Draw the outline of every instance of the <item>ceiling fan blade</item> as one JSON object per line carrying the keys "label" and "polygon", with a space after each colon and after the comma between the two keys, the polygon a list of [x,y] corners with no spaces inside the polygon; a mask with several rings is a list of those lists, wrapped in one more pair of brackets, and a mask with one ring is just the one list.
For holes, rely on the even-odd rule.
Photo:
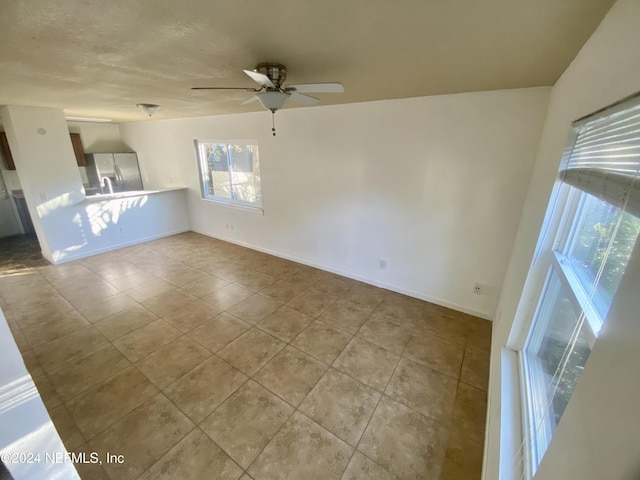
{"label": "ceiling fan blade", "polygon": [[254,88],[240,87],[192,87],[191,90],[241,90],[249,92],[256,92],[260,90]]}
{"label": "ceiling fan blade", "polygon": [[267,75],[250,70],[242,70],[255,81],[264,87],[276,88],[275,85]]}
{"label": "ceiling fan blade", "polygon": [[285,89],[287,91],[291,89],[292,90],[299,93],[344,93],[344,88],[342,84],[335,82],[329,83],[302,84],[292,85],[287,85]]}
{"label": "ceiling fan blade", "polygon": [[259,100],[260,99],[256,96],[253,96],[246,100],[247,101],[242,102],[242,105],[248,104]]}
{"label": "ceiling fan blade", "polygon": [[297,92],[286,92],[290,94],[290,99],[295,102],[310,106],[317,104],[320,100],[317,98],[310,96],[301,94]]}

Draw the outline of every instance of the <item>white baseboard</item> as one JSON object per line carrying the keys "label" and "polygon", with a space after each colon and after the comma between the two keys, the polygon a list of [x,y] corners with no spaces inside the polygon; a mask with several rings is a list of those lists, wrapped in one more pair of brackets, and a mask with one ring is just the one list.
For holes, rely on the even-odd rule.
{"label": "white baseboard", "polygon": [[318,263],[281,252],[265,248],[252,244],[195,228],[190,229],[197,233],[258,251],[264,253],[340,275],[355,280],[419,299],[448,308],[491,321],[493,321],[493,315],[489,313],[469,308],[459,304],[411,290],[400,287],[363,276]]}
{"label": "white baseboard", "polygon": [[[185,229],[180,229],[149,236],[141,237],[137,239],[108,246],[108,247],[90,250],[78,250],[77,253],[67,255],[64,258],[52,263],[57,265],[80,259],[99,254],[142,243],[157,239],[191,231],[190,227]],[[52,259],[46,259],[50,261]]]}

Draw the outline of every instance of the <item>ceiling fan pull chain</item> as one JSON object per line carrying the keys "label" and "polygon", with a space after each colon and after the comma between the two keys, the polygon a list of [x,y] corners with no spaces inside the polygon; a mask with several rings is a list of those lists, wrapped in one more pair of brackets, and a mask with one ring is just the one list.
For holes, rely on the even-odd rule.
{"label": "ceiling fan pull chain", "polygon": [[272,133],[273,131],[272,135],[275,136],[276,136],[275,121],[275,111],[272,110]]}

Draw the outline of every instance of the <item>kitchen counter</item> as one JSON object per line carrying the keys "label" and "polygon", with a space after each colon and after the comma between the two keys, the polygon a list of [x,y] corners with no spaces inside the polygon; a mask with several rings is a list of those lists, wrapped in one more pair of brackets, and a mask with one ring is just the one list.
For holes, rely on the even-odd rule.
{"label": "kitchen counter", "polygon": [[186,190],[188,187],[172,187],[167,189],[149,190],[132,191],[124,192],[119,192],[111,194],[99,194],[87,196],[83,203],[90,203],[103,202],[111,200],[117,200],[134,197],[138,197],[158,194],[175,191]]}

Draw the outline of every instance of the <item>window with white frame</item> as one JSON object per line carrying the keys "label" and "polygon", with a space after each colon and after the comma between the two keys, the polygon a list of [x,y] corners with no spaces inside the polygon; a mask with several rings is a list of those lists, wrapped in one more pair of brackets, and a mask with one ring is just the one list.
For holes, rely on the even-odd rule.
{"label": "window with white frame", "polygon": [[640,100],[637,96],[574,123],[572,135],[561,166],[559,179],[539,244],[537,258],[528,275],[539,276],[540,292],[536,307],[532,312],[528,334],[523,338],[519,355],[523,395],[523,411],[527,465],[523,470],[524,476],[532,477],[561,419],[599,333],[602,329],[640,230]]}
{"label": "window with white frame", "polygon": [[197,151],[202,193],[203,198],[220,202],[260,208],[262,204],[260,182],[259,155],[257,141],[225,141],[195,140]]}

